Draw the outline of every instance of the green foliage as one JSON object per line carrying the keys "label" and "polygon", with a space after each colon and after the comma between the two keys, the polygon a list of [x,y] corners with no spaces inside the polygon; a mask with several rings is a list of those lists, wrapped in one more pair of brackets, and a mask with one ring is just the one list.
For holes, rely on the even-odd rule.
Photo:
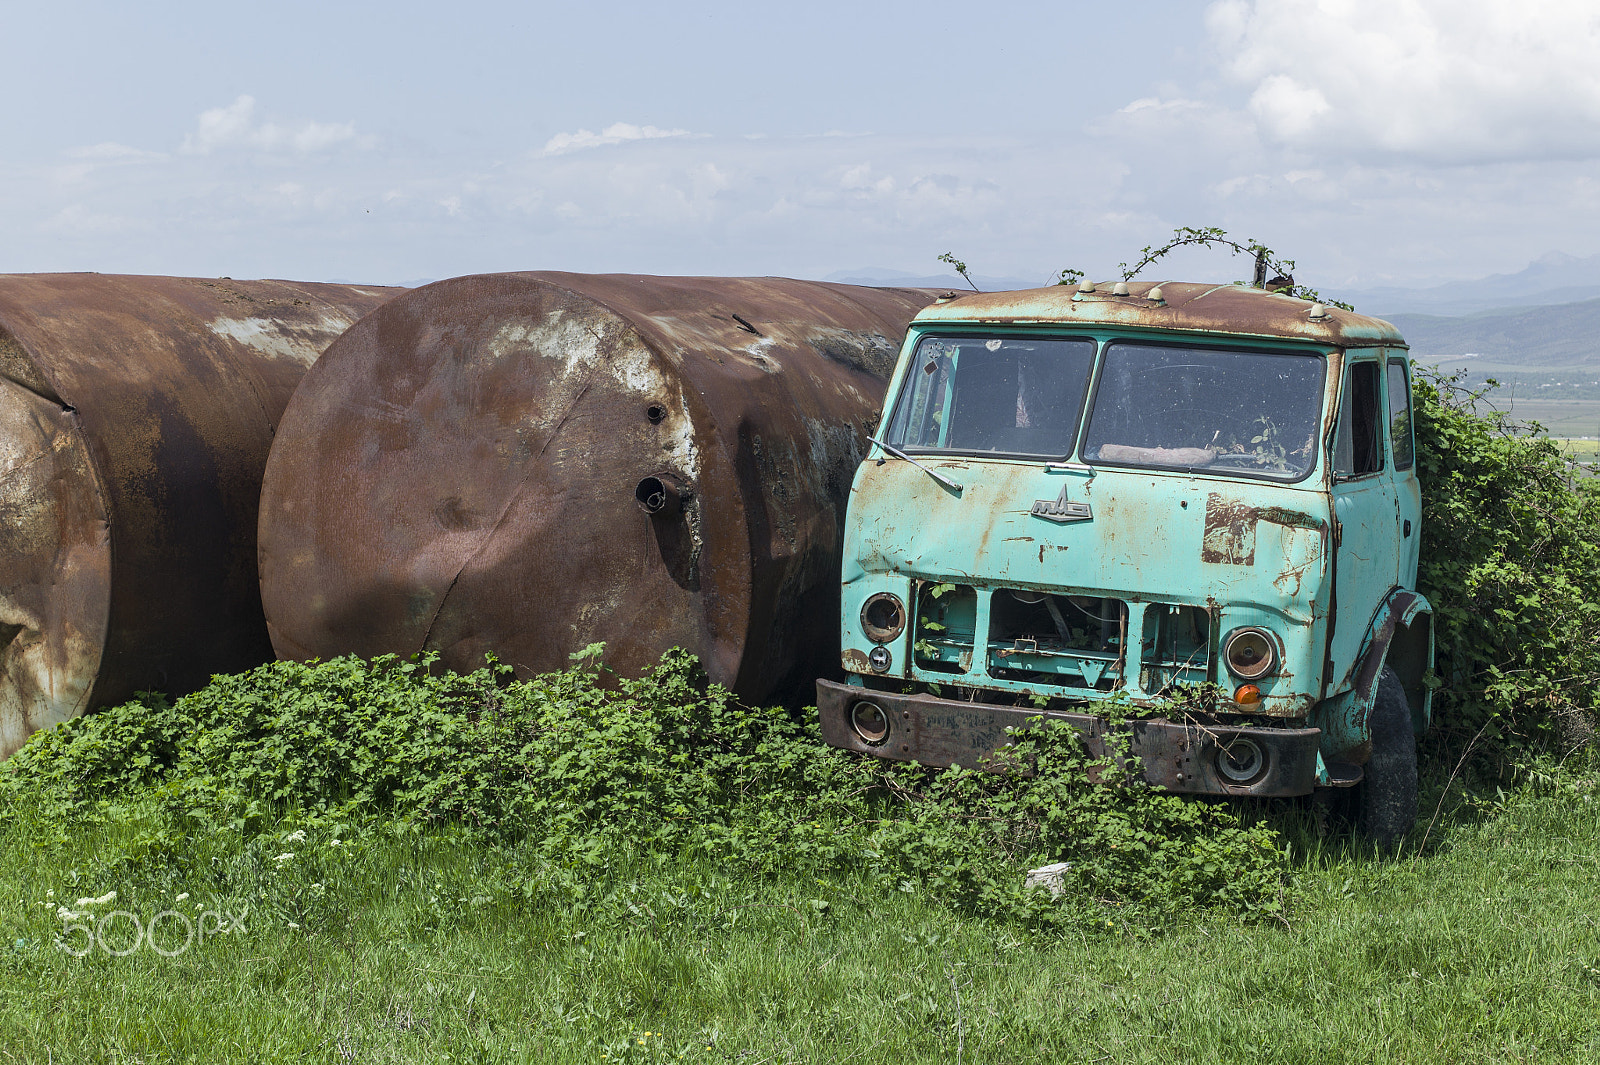
{"label": "green foliage", "polygon": [[1415,387],[1418,470],[1424,492],[1419,587],[1435,607],[1437,670],[1435,722],[1443,741],[1458,749],[1473,738],[1505,757],[1522,745],[1570,747],[1593,741],[1600,688],[1600,482],[1586,476],[1553,441],[1522,432],[1501,413],[1480,413],[1460,379],[1419,371]]}
{"label": "green foliage", "polygon": [[[964,912],[1041,927],[1101,925],[1119,915],[1199,907],[1256,917],[1280,912],[1283,857],[1271,831],[1241,826],[1227,809],[1161,794],[1088,756],[1070,728],[1040,728],[1020,737],[1004,772],[943,771],[861,757],[824,746],[812,721],[742,706],[723,689],[705,684],[692,657],[674,651],[641,680],[606,678],[593,647],[569,671],[517,682],[499,665],[462,677],[394,659],[340,659],[318,664],[277,663],[228,677],[174,703],[152,697],[77,720],[33,738],[0,772],[0,815],[34,819],[42,841],[76,825],[137,825],[138,840],[106,860],[124,869],[241,869],[257,879],[281,870],[289,826],[343,842],[376,832],[448,832],[518,851],[550,870],[602,867],[622,856],[707,861],[752,875],[866,876],[884,890],[924,891]],[[1061,901],[1022,886],[1026,868],[1065,860],[1072,864]]]}

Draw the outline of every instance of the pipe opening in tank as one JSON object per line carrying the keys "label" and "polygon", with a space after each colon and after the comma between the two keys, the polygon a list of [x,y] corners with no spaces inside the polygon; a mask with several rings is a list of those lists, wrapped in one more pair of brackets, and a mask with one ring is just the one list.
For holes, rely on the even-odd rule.
{"label": "pipe opening in tank", "polygon": [[659,424],[666,418],[666,409],[661,404],[652,404],[646,408],[646,416],[651,424]]}
{"label": "pipe opening in tank", "polygon": [[670,514],[676,511],[679,505],[679,495],[676,489],[658,477],[653,476],[645,478],[639,482],[635,494],[636,501],[647,514],[654,515]]}
{"label": "pipe opening in tank", "polygon": [[6,647],[21,634],[25,627],[20,624],[0,623],[0,648]]}

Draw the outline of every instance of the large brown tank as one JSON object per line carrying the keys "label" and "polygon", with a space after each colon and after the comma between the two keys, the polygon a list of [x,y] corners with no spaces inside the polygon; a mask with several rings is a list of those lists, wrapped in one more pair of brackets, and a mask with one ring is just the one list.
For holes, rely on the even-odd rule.
{"label": "large brown tank", "polygon": [[805,696],[816,676],[836,672],[841,529],[849,486],[876,418],[905,327],[934,294],[770,278],[661,277],[540,272],[466,277],[433,284],[392,301],[341,337],[301,384],[284,417],[264,478],[259,541],[263,599],[275,650],[283,658],[434,651],[453,669],[476,669],[489,651],[524,674],[566,667],[571,652],[604,641],[608,666],[635,676],[676,645],[699,654],[711,677],[753,701]]}
{"label": "large brown tank", "polygon": [[259,601],[254,539],[260,480],[276,422],[306,367],[353,321],[400,290],[343,285],[78,274],[0,276],[0,737],[0,758],[13,753],[33,732],[146,689],[181,691],[201,686],[213,672],[244,668],[272,657]]}

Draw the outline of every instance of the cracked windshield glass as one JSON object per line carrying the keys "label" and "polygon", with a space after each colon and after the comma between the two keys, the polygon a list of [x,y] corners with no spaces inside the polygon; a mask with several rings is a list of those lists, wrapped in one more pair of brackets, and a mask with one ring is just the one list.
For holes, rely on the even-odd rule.
{"label": "cracked windshield glass", "polygon": [[1324,369],[1321,356],[1253,352],[1115,342],[1108,344],[1081,454],[1086,462],[1149,467],[1171,467],[1250,475],[1288,481],[1304,478],[1314,463]]}
{"label": "cracked windshield glass", "polygon": [[937,450],[1065,457],[1071,453],[1097,344],[1088,338],[969,337],[926,337],[919,343],[889,431],[889,443],[907,450]]}

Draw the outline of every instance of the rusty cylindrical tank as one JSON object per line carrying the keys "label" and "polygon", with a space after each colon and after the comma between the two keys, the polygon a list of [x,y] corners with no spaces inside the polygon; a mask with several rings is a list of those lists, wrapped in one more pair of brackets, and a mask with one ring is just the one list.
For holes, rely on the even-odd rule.
{"label": "rusty cylindrical tank", "polygon": [[263,597],[275,650],[284,658],[434,651],[453,669],[473,670],[492,652],[523,675],[566,667],[572,652],[604,641],[608,666],[636,676],[674,645],[699,654],[710,676],[751,700],[803,698],[817,675],[836,672],[840,550],[845,502],[909,320],[934,294],[772,278],[659,277],[541,272],[463,277],[414,290],[369,316],[335,343],[298,389],[283,420],[264,478],[259,542]]}
{"label": "rusty cylindrical tank", "polygon": [[0,757],[10,755],[35,731],[146,689],[183,690],[201,686],[212,673],[246,667],[272,657],[259,602],[254,541],[259,485],[275,424],[304,370],[341,331],[398,290],[343,285],[78,274],[0,276],[0,663]]}

